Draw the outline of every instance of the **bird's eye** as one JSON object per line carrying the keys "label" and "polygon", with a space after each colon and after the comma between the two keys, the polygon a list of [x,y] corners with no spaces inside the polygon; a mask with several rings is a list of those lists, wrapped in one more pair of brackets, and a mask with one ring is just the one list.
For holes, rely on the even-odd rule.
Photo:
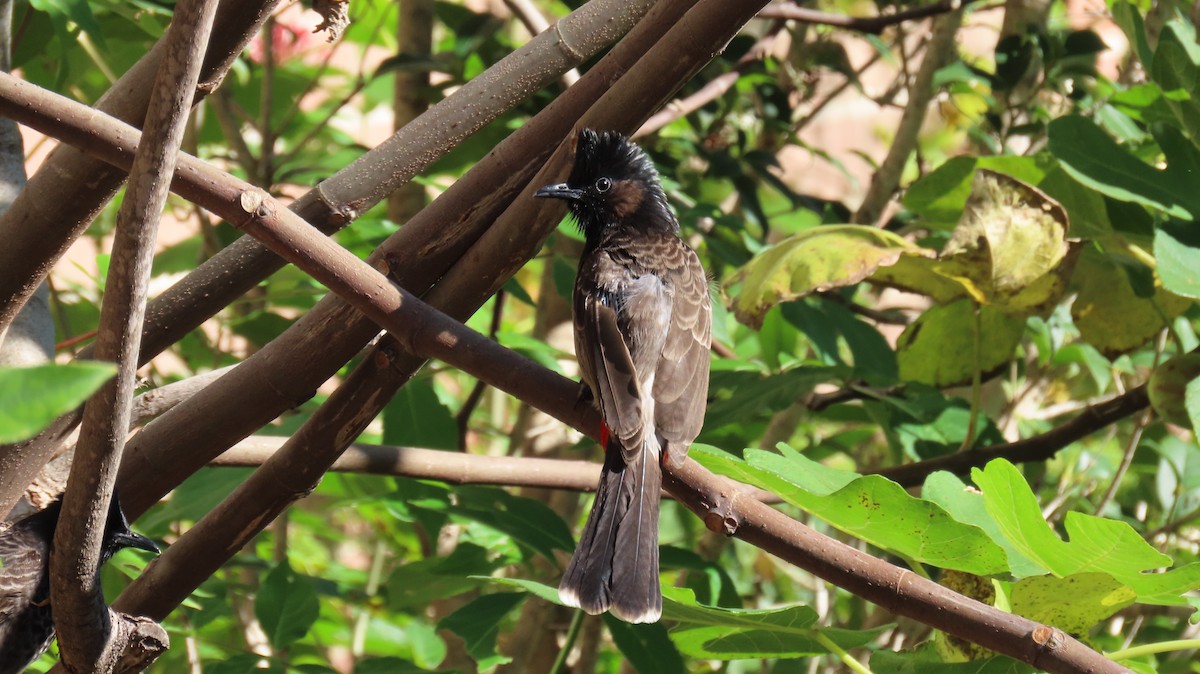
{"label": "bird's eye", "polygon": [[601,177],[596,181],[595,186],[597,191],[601,193],[607,192],[612,186],[611,180],[605,177]]}

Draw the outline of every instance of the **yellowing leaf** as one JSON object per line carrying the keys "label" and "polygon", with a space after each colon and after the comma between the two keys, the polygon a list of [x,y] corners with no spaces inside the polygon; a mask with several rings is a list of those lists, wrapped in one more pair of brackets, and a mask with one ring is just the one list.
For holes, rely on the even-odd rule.
{"label": "yellowing leaf", "polygon": [[930,297],[940,305],[970,294],[961,281],[938,272],[940,261],[934,258],[903,255],[893,266],[881,267],[870,277],[869,281],[876,284],[893,287]]}
{"label": "yellowing leaf", "polygon": [[947,305],[930,308],[904,330],[897,342],[897,358],[901,380],[919,382],[938,387],[963,385],[971,381],[976,370],[986,374],[1007,363],[1012,357],[1024,329],[1024,321],[988,306],[980,307],[979,325],[980,339],[975,339],[977,329],[973,303],[967,299],[961,299]]}
{"label": "yellowing leaf", "polygon": [[1065,210],[1047,195],[1009,176],[978,168],[962,218],[942,253],[937,255],[885,230],[855,225],[819,226],[788,238],[758,254],[732,277],[726,288],[740,285],[733,298],[733,309],[739,321],[760,328],[765,313],[775,305],[816,292],[855,284],[864,280],[927,295],[942,305],[963,297],[1017,316],[1049,313],[1063,296],[1078,252],[1067,240],[1068,221]]}
{"label": "yellowing leaf", "polygon": [[1088,254],[1079,263],[1079,273],[1075,275],[1078,294],[1071,307],[1072,317],[1083,339],[1107,356],[1112,357],[1129,351],[1145,343],[1165,327],[1168,322],[1191,306],[1191,301],[1157,287],[1152,297],[1139,297],[1135,292],[1125,271],[1108,257]]}
{"label": "yellowing leaf", "polygon": [[1053,310],[1065,292],[1080,248],[1067,240],[1068,222],[1066,212],[1057,202],[1038,190],[1007,175],[980,168],[975,171],[968,200],[950,240],[936,259],[904,257],[893,266],[879,269],[870,279],[874,283],[893,286],[926,295],[943,304],[964,296],[1014,315],[1043,315]]}
{"label": "yellowing leaf", "polygon": [[1058,203],[1038,190],[1003,174],[981,169],[974,176],[972,191],[961,220],[939,258],[938,272],[959,279],[977,301],[995,306],[1011,313],[1038,313],[1052,308],[1062,296],[1073,259],[1067,239],[1068,222],[1066,213]]}
{"label": "yellowing leaf", "polygon": [[1041,576],[1022,579],[1014,584],[1011,594],[1012,612],[1038,622],[1052,625],[1070,634],[1082,635],[1089,629],[1122,608],[1133,603],[1138,596],[1134,590],[1113,578],[1110,574],[1101,572],[1084,572],[1061,578],[1053,576]]}
{"label": "yellowing leaf", "polygon": [[933,257],[932,253],[890,232],[872,227],[853,225],[821,226],[792,236],[757,254],[727,283],[727,287],[740,284],[740,288],[734,296],[733,309],[739,321],[758,328],[768,310],[779,303],[800,298],[812,293],[859,283],[879,268],[895,264],[901,255],[928,256]]}

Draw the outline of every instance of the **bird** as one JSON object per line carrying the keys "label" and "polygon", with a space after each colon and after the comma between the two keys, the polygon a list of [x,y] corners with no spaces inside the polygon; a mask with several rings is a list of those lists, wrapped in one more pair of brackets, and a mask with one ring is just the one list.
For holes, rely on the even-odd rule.
{"label": "bird", "polygon": [[711,333],[711,303],[709,279],[695,251],[681,239],[679,221],[670,206],[653,163],[641,148],[618,132],[581,128],[576,137],[574,164],[566,182],[536,189],[535,197],[564,200],[585,239],[573,293],[573,318],[576,352],[584,385],[603,420],[598,433],[606,454],[594,503],[558,589],[561,602],[593,614],[608,612],[629,623],[657,622],[661,618],[662,598],[659,582],[658,521],[663,462],[674,468],[682,465],[689,447],[702,428],[709,381]]}
{"label": "bird", "polygon": [[[61,512],[61,498],[40,511],[22,519],[0,534],[0,674],[17,674],[47,650],[54,636],[53,616],[50,601],[49,561],[52,543]],[[119,550],[129,547],[159,553],[157,545],[148,538],[131,531],[115,494],[111,501],[101,545],[101,553],[96,572]]]}

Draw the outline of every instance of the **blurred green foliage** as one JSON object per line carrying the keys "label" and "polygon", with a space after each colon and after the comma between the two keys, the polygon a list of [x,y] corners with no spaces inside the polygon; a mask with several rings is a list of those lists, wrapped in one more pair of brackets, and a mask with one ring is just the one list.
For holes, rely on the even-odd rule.
{"label": "blurred green foliage", "polygon": [[[706,427],[694,454],[705,466],[779,493],[786,513],[930,578],[975,573],[998,607],[1053,622],[1104,652],[1146,647],[1125,663],[1141,672],[1197,672],[1187,647],[1168,644],[1196,633],[1186,620],[1199,605],[1200,449],[1192,433],[1137,414],[1020,468],[1000,459],[962,478],[935,472],[914,492],[865,472],[1043,434],[1086,406],[1135,388],[1165,357],[1195,348],[1199,290],[1200,52],[1188,7],[1121,3],[1107,6],[1130,46],[1114,71],[1097,69],[1097,58],[1118,48],[1093,28],[1079,29],[1057,2],[1045,22],[1002,38],[984,54],[965,43],[934,79],[936,103],[902,173],[897,206],[880,229],[849,226],[860,185],[852,150],[825,148],[804,132],[831,99],[886,109],[903,100],[904,77],[886,92],[867,90],[864,64],[913,69],[916,23],[871,37],[803,23],[755,21],[679,93],[685,97],[731,71],[739,75],[728,90],[642,140],[661,170],[684,230],[722,291],[714,316],[714,362]],[[201,587],[167,621],[174,647],[149,671],[181,672],[196,664],[206,673],[497,671],[518,652],[553,653],[574,619],[552,591],[582,516],[577,502],[544,492],[333,473]],[[966,655],[928,633],[749,546],[713,537],[684,509],[668,502],[662,510],[664,622],[632,627],[609,619],[581,630],[596,672],[620,672],[623,659],[642,672],[831,672],[868,664],[873,672],[1027,672],[1030,668],[1002,657],[958,663]],[[436,101],[529,39],[513,17],[481,12],[477,3],[437,2],[432,55],[396,53],[396,3],[357,0],[335,59],[297,13],[272,24],[276,53],[251,49],[195,117],[188,150],[281,194],[297,194],[363,153],[364,129],[390,118],[392,73],[406,69],[433,73],[426,99]],[[91,103],[161,35],[170,19],[170,3],[66,0],[17,2],[15,64],[25,79]],[[519,402],[489,392],[460,419],[474,380],[434,363],[399,394],[361,440],[454,450],[463,439],[472,453],[515,452]],[[173,348],[174,364],[151,366],[154,385],[237,362],[278,335],[325,294],[321,286],[289,266]],[[564,353],[532,332],[552,295],[570,295],[572,230],[567,226],[507,285],[507,301],[488,303],[468,324],[487,333],[500,309],[498,340],[558,369]],[[139,529],[169,543],[244,479],[246,470],[206,467],[138,521]],[[184,273],[238,236],[237,231],[173,197],[185,235],[159,252],[154,273],[163,279]],[[416,180],[432,193],[443,189],[556,95],[552,86],[478,132]],[[60,340],[75,338],[96,326],[102,277],[56,284]],[[785,168],[792,151],[847,178],[846,195],[807,195]],[[334,238],[362,258],[396,227],[380,205]],[[285,435],[299,426],[325,397],[325,389],[264,432]],[[104,574],[111,597],[141,563],[124,554]],[[967,13],[966,24],[996,30],[999,8]],[[765,58],[741,59],[768,34],[786,35]],[[111,232],[114,204],[88,232],[99,243]],[[872,3],[828,2],[827,11],[872,13]],[[579,3],[544,2],[539,9],[555,17]],[[595,456],[582,441],[560,456]],[[990,197],[976,178],[1000,175]],[[559,671],[584,671],[573,655]],[[891,142],[892,121],[875,131]]]}

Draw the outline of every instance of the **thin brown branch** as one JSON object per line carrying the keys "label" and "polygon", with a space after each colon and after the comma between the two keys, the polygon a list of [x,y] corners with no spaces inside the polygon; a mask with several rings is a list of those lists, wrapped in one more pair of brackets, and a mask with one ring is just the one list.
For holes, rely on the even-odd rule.
{"label": "thin brown branch", "polygon": [[[481,381],[477,381],[468,395],[456,416],[456,422],[458,433],[459,450],[463,452],[468,451],[468,436],[470,429],[470,418],[481,400],[487,385]],[[506,293],[502,290],[496,293],[493,303],[491,322],[488,337],[497,342],[497,335],[502,324],[503,310]]]}
{"label": "thin brown branch", "polygon": [[1095,513],[1102,513],[1115,496],[1133,460],[1140,443],[1141,438],[1146,427],[1153,418],[1153,412],[1147,408],[1137,420],[1126,444],[1121,461],[1102,497],[1095,505]]}
{"label": "thin brown branch", "polygon": [[[48,157],[10,208],[0,218],[0,280],[0,325],[18,309],[59,257],[116,192],[126,174],[71,147],[62,146]],[[212,42],[207,53],[198,96],[213,90],[278,0],[240,1],[226,0],[219,9]],[[78,414],[72,419],[62,419],[34,439],[15,445],[0,445],[0,512],[8,512],[59,445],[58,440],[78,424]],[[148,101],[148,94],[166,46],[161,41],[120,79],[97,103],[96,108],[120,119],[141,123]]]}
{"label": "thin brown branch", "polygon": [[926,43],[921,64],[907,91],[908,99],[887,154],[872,178],[862,203],[851,219],[855,224],[874,224],[882,216],[898,185],[904,168],[918,140],[918,136],[934,93],[933,79],[936,72],[948,62],[955,49],[955,36],[962,21],[962,13],[957,11],[934,18],[932,35]]}
{"label": "thin brown branch", "polygon": [[[355,442],[347,446],[342,454],[328,467],[328,471],[428,479],[459,485],[471,484],[510,487],[531,487],[582,492],[595,492],[601,465],[592,461],[522,457],[494,456],[422,448],[372,444]],[[286,445],[287,437],[255,435],[245,439],[209,462],[210,467],[258,467],[266,463]],[[766,503],[778,503],[782,500],[776,494],[748,485],[739,485],[745,492]]]}
{"label": "thin brown branch", "polygon": [[[217,0],[180,0],[165,38],[167,47],[147,108],[145,134],[135,156],[124,201],[119,211],[95,348],[96,359],[116,361],[118,373],[91,398],[85,409],[81,433],[68,483],[50,562],[54,619],[63,666],[71,672],[113,672],[137,645],[128,641],[133,629],[115,629],[113,622],[133,622],[107,610],[97,571],[101,563],[105,524],[130,420],[143,321],[158,226],[186,125],[217,6]],[[161,627],[156,638],[160,653],[169,641]],[[157,658],[157,652],[141,657],[139,670]]]}
{"label": "thin brown branch", "polygon": [[726,93],[750,66],[763,60],[771,51],[783,27],[782,23],[778,23],[769,30],[742,56],[731,70],[715,77],[694,93],[682,99],[671,101],[644,123],[633,135],[635,139],[651,135],[672,122],[693,113]]}
{"label": "thin brown branch", "polygon": [[790,2],[783,2],[770,5],[758,13],[761,18],[792,20],[810,24],[825,25],[870,34],[881,34],[885,28],[904,22],[916,20],[953,12],[972,4],[976,0],[943,0],[935,3],[921,6],[899,12],[872,17],[855,17],[824,12],[803,7]]}
{"label": "thin brown branch", "polygon": [[1004,458],[1015,463],[1041,461],[1051,458],[1060,450],[1092,433],[1146,408],[1149,404],[1146,387],[1142,385],[1107,401],[1091,406],[1069,421],[1041,435],[1013,442],[951,454],[910,464],[880,470],[876,472],[905,486],[919,486],[931,472],[943,470],[962,475],[996,458]]}
{"label": "thin brown branch", "polygon": [[899,388],[873,389],[860,382],[836,390],[822,393],[813,392],[803,396],[801,402],[806,409],[812,412],[820,412],[833,405],[854,400],[871,400],[893,395],[898,392]]}
{"label": "thin brown branch", "polygon": [[[537,458],[491,456],[421,448],[357,443],[351,443],[329,467],[329,471],[407,477],[442,481],[452,484],[474,484],[519,487],[528,486],[586,492],[595,491],[601,466],[595,462]],[[260,467],[285,446],[286,438],[256,435],[245,439],[210,462],[209,466],[240,467]]]}

